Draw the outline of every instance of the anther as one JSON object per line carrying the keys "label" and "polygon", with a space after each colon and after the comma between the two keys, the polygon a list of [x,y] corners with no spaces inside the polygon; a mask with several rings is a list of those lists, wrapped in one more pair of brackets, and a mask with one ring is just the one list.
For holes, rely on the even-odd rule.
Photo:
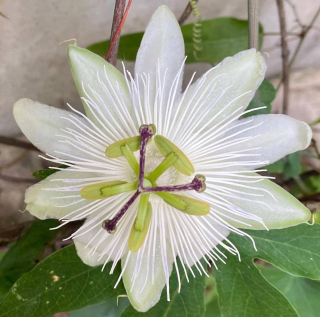
{"label": "anther", "polygon": [[123,156],[125,155],[122,151],[121,146],[126,145],[129,147],[132,152],[139,150],[140,146],[140,141],[141,135],[133,137],[124,139],[123,139],[114,143],[113,143],[107,147],[105,151],[105,155],[110,158],[117,158]]}
{"label": "anther", "polygon": [[156,145],[162,155],[166,156],[171,153],[175,153],[175,155],[179,158],[174,162],[173,166],[180,172],[188,176],[193,174],[195,170],[192,164],[186,155],[174,144],[170,141],[164,137],[160,135],[156,135],[154,139]]}
{"label": "anther", "polygon": [[86,186],[80,191],[81,197],[85,199],[101,199],[119,194],[130,191],[135,190],[137,186],[137,182],[128,183],[123,181],[112,181],[108,182],[98,183]]}

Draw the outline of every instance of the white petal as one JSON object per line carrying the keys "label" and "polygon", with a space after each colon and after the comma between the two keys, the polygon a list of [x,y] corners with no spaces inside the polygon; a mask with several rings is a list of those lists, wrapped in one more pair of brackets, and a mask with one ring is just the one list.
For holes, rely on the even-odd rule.
{"label": "white petal", "polygon": [[[115,234],[110,234],[99,225],[93,228],[88,232],[78,237],[73,238],[77,251],[78,255],[85,264],[92,266],[102,265],[107,261],[109,262],[122,257],[127,251],[127,242],[121,239],[114,243],[113,243],[119,236]],[[102,253],[112,244],[110,251],[105,253],[102,257]],[[89,218],[84,224],[88,223],[90,220]],[[125,242],[124,249],[122,247]],[[100,243],[98,242],[103,241]]]}
{"label": "white petal", "polygon": [[[90,157],[86,150],[80,150],[74,146],[77,146],[75,138],[71,135],[62,130],[72,129],[76,131],[80,131],[76,125],[81,125],[88,128],[88,124],[86,120],[76,114],[40,103],[32,100],[24,98],[16,102],[13,108],[13,114],[16,121],[21,130],[28,139],[39,149],[44,152],[57,157],[65,159],[70,159],[70,155],[82,158]],[[60,141],[64,141],[68,138],[71,138],[72,145]]]}
{"label": "white petal", "polygon": [[171,140],[186,152],[188,152],[188,148],[186,144],[191,143],[195,145],[199,140],[199,138],[204,137],[203,132],[211,129],[216,130],[218,125],[222,125],[235,117],[239,117],[250,101],[253,97],[255,92],[263,80],[266,69],[266,65],[264,59],[259,52],[254,49],[250,49],[239,53],[234,56],[224,59],[221,64],[211,69],[205,74],[189,88],[183,101],[183,108],[181,106],[180,121],[170,123],[170,126],[174,124],[177,132],[172,134]]}
{"label": "white petal", "polygon": [[170,276],[172,269],[173,256],[169,253],[163,254],[163,244],[161,246],[159,234],[157,235],[154,255],[148,253],[149,245],[151,250],[154,250],[153,241],[150,237],[149,231],[146,242],[144,244],[137,253],[130,252],[121,260],[122,268],[124,271],[122,279],[127,292],[128,297],[133,307],[140,312],[145,312],[155,305],[159,300],[163,289],[167,282],[167,279],[163,262],[165,259],[167,267],[167,276]]}
{"label": "white petal", "polygon": [[[163,101],[164,106],[166,104],[171,86],[174,79],[182,65],[185,56],[184,49],[184,42],[180,27],[174,15],[167,6],[162,5],[154,13],[145,31],[137,56],[135,66],[135,74],[145,74],[150,75],[150,99],[152,103],[156,94],[157,70],[157,64],[159,63],[160,77],[162,81],[166,71]],[[182,77],[181,76],[176,90],[181,91]]]}
{"label": "white petal", "polygon": [[230,146],[221,150],[215,151],[215,155],[230,152],[244,151],[249,155],[236,159],[239,161],[250,161],[255,160],[265,162],[260,164],[250,165],[250,169],[253,169],[270,164],[291,153],[305,149],[309,146],[312,136],[312,131],[309,125],[303,122],[281,114],[270,114],[266,115],[258,115],[237,121],[231,126],[229,131],[221,137],[228,138],[228,142],[234,141],[234,143],[241,138],[249,138],[245,141],[234,145],[230,142]]}
{"label": "white petal", "polygon": [[[81,198],[80,193],[80,189],[76,191],[72,190],[63,190],[64,187],[74,186],[79,184],[78,179],[88,177],[86,178],[96,177],[96,174],[90,173],[80,173],[69,171],[67,169],[55,173],[49,176],[44,180],[28,188],[25,195],[25,203],[27,204],[26,209],[33,215],[40,219],[56,218],[57,219],[63,218],[65,219],[74,217],[84,211],[86,209],[82,209],[68,217],[68,214],[89,204],[89,201]],[[67,183],[62,180],[68,180]]]}
{"label": "white petal", "polygon": [[[312,213],[301,203],[284,189],[273,182],[269,180],[265,179],[259,182],[246,184],[237,182],[236,178],[231,182],[219,185],[224,187],[225,191],[222,193],[227,193],[231,196],[227,197],[230,207],[234,211],[242,213],[243,211],[260,218],[268,229],[279,229],[297,225],[309,221]],[[229,212],[224,211],[229,218],[225,218],[226,221],[237,228],[256,229],[266,229],[263,225],[257,221],[238,216]],[[209,190],[219,196],[219,189],[210,189],[214,181],[207,182]],[[242,175],[257,177],[259,175],[255,173],[247,173]],[[237,219],[252,226],[239,223]]]}
{"label": "white petal", "polygon": [[[105,127],[105,131],[112,137],[112,133],[116,133],[113,137],[114,142],[122,138],[132,136],[128,134],[127,126],[131,123],[128,111],[132,116],[132,103],[125,77],[114,67],[99,56],[85,49],[72,45],[68,46],[68,54],[70,67],[78,91],[81,98],[84,98],[88,101],[82,100],[87,116],[101,128]],[[118,133],[123,133],[123,135],[118,135],[116,130],[111,126],[115,126],[119,130]],[[117,122],[121,122],[121,128],[117,126]]]}
{"label": "white petal", "polygon": [[87,218],[82,227],[73,234],[73,239],[79,256],[86,265],[95,266],[105,264],[111,261],[114,261],[114,266],[119,261],[128,250],[128,241],[129,235],[134,219],[138,204],[138,200],[133,204],[118,224],[116,232],[114,234],[110,234],[101,227],[104,220],[113,218],[125,204],[133,193],[126,193],[120,195],[114,196],[105,200],[105,203],[101,202],[100,208]]}

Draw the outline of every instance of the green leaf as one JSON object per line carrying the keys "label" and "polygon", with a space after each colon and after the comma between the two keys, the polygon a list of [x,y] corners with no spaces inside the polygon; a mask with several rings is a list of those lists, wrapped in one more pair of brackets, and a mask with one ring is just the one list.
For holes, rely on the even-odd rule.
{"label": "green leaf", "polygon": [[260,107],[267,107],[264,109],[262,109],[250,112],[242,116],[245,117],[243,118],[256,115],[263,114],[269,114],[271,111],[271,103],[275,98],[276,95],[276,91],[271,82],[266,79],[265,78],[258,89],[257,98],[255,98],[251,101],[246,110],[249,110],[254,109]]}
{"label": "green leaf", "polygon": [[284,163],[283,159],[280,160],[275,162],[267,166],[265,166],[265,167],[269,173],[272,173],[279,174],[283,173],[285,163]]}
{"label": "green leaf", "polygon": [[[184,39],[187,58],[187,63],[202,62],[210,63],[214,65],[220,62],[224,58],[235,54],[248,48],[248,22],[227,17],[201,21],[201,42],[195,45],[193,28],[195,28],[193,24],[186,25],[181,28]],[[128,61],[135,61],[143,34],[142,32],[121,36],[118,57],[121,59]],[[88,49],[97,54],[103,57],[106,55],[110,42],[111,41],[103,41],[89,46]],[[260,41],[262,44],[262,36],[263,30],[260,24],[259,35],[260,33]],[[196,47],[201,48],[201,50],[194,48]]]}
{"label": "green leaf", "polygon": [[129,302],[127,298],[119,298],[118,305],[117,304],[117,298],[112,298],[108,300],[101,303],[85,307],[81,309],[75,311],[69,314],[68,317],[100,317],[104,316],[113,317],[120,317],[122,312],[129,304]]}
{"label": "green leaf", "polygon": [[298,313],[300,317],[318,317],[320,309],[320,282],[304,278],[297,277],[286,273],[280,270],[273,267],[259,267],[263,276],[282,293],[283,293]]}
{"label": "green leaf", "polygon": [[259,98],[260,101],[266,104],[269,104],[275,99],[276,95],[276,90],[273,85],[269,80],[265,79],[264,79],[260,86],[258,90]]}
{"label": "green leaf", "polygon": [[258,251],[254,250],[252,243],[248,238],[234,234],[229,235],[230,239],[237,247],[242,255],[253,258],[260,258],[270,263],[286,272],[299,276],[317,280],[320,279],[320,224],[308,225],[302,224],[297,226],[279,230],[262,231],[244,230],[254,239]]}
{"label": "green leaf", "polygon": [[205,317],[221,317],[221,314],[218,301],[218,293],[217,291],[215,278],[211,275],[208,277],[210,278],[206,278],[205,301],[206,307]]}
{"label": "green leaf", "polygon": [[49,229],[58,225],[58,221],[54,220],[46,220],[35,222],[26,233],[5,255],[0,263],[0,294],[5,295],[16,281],[25,273],[31,270],[36,264],[39,261],[45,247],[57,234],[58,230],[49,230]]}
{"label": "green leaf", "polygon": [[109,263],[105,268],[104,272],[101,272],[101,266],[93,267],[85,265],[77,255],[74,245],[63,248],[42,261],[31,271],[22,276],[13,286],[9,292],[3,299],[2,305],[0,307],[0,317],[44,317],[49,316],[57,312],[69,311],[98,303],[125,293],[122,282],[114,290],[114,286],[119,276],[121,269],[118,265],[112,275],[108,275],[113,263]]}
{"label": "green leaf", "polygon": [[252,262],[251,258],[247,256],[242,256],[240,263],[236,256],[229,256],[226,264],[220,263],[219,270],[213,270],[213,274],[217,281],[217,287],[219,295],[219,303],[221,312],[224,317],[271,317],[291,317],[298,316],[293,308],[283,295],[266,281]]}
{"label": "green leaf", "polygon": [[[58,172],[56,171],[60,171],[56,169],[41,169],[43,170],[39,170],[33,173],[32,175],[40,180],[43,180],[52,174]],[[69,166],[64,165],[60,165],[57,167],[62,168],[66,168]]]}
{"label": "green leaf", "polygon": [[300,152],[296,152],[286,156],[285,159],[286,162],[284,167],[284,171],[283,171],[285,176],[291,178],[295,177],[301,174],[302,172],[302,165],[300,161]]}
{"label": "green leaf", "polygon": [[201,277],[193,266],[193,270],[196,276],[194,279],[188,271],[189,284],[181,265],[179,265],[179,269],[181,282],[181,293],[178,292],[178,283],[177,274],[175,270],[172,273],[170,279],[170,301],[167,301],[167,297],[166,290],[163,290],[160,300],[155,306],[145,313],[139,313],[131,306],[127,308],[121,316],[124,317],[147,316],[154,317],[175,317],[179,316],[190,317],[200,317],[204,316],[205,310],[204,298],[205,278],[203,273]]}

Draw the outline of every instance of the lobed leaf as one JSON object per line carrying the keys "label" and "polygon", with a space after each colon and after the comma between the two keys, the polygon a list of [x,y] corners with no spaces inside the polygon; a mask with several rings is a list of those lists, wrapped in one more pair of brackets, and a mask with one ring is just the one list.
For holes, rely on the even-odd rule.
{"label": "lobed leaf", "polygon": [[320,282],[304,278],[294,276],[286,273],[274,267],[259,267],[262,274],[267,280],[271,284],[277,288],[289,301],[296,310],[300,317],[318,317],[320,309]]}
{"label": "lobed leaf", "polygon": [[0,263],[0,294],[5,295],[16,281],[25,273],[31,270],[37,263],[41,259],[41,255],[46,245],[57,235],[58,231],[56,230],[48,230],[51,228],[57,226],[58,222],[59,221],[53,220],[36,221],[21,239],[7,251]]}
{"label": "lobed leaf", "polygon": [[0,317],[46,317],[58,312],[68,311],[73,310],[101,302],[125,293],[125,290],[121,282],[115,290],[114,286],[120,274],[120,266],[117,266],[112,276],[109,273],[112,263],[108,264],[103,272],[101,272],[101,266],[91,267],[84,264],[78,256],[74,244],[58,251],[53,254],[42,261],[31,271],[20,278],[13,286],[9,292],[3,299],[0,309]]}
{"label": "lobed leaf", "polygon": [[298,316],[294,309],[283,295],[266,281],[261,275],[259,271],[252,262],[251,257],[243,255],[240,263],[236,256],[228,257],[228,261],[226,265],[221,263],[218,270],[212,271],[216,279],[219,296],[219,303],[222,316],[227,317],[278,317],[296,317]]}

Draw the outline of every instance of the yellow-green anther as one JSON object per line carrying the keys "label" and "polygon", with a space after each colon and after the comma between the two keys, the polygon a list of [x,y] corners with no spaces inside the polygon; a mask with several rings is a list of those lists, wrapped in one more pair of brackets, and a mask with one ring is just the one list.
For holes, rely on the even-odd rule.
{"label": "yellow-green anther", "polygon": [[170,141],[164,137],[160,135],[158,135],[154,137],[154,139],[155,143],[162,155],[166,156],[172,152],[176,154],[178,158],[173,164],[174,167],[180,172],[188,176],[194,173],[194,168],[192,164],[184,153],[175,145]]}
{"label": "yellow-green anther", "polygon": [[144,226],[142,231],[136,230],[135,225],[134,223],[133,225],[130,233],[128,246],[129,250],[133,252],[137,252],[140,248],[144,242],[145,240],[149,229],[152,216],[152,206],[150,202],[148,202],[147,205],[147,210],[144,222]]}
{"label": "yellow-green anther", "polygon": [[135,156],[134,156],[133,152],[130,147],[126,144],[124,144],[120,146],[122,152],[125,157],[130,165],[137,176],[139,176],[139,165],[137,161]]}
{"label": "yellow-green anther", "polygon": [[147,214],[149,202],[149,198],[150,194],[142,194],[140,197],[140,199],[137,216],[135,221],[135,225],[134,226],[136,231],[138,231],[142,232],[144,229],[145,219]]}
{"label": "yellow-green anther", "polygon": [[86,186],[82,189],[80,193],[82,198],[87,199],[101,199],[122,193],[134,190],[137,188],[137,182],[129,183],[122,181],[109,181],[111,182],[106,182],[94,184]]}
{"label": "yellow-green anther", "polygon": [[116,185],[106,186],[102,188],[101,187],[101,192],[104,197],[108,197],[131,191],[136,190],[137,188],[137,182],[130,182],[132,183],[127,183]]}
{"label": "yellow-green anther", "polygon": [[207,215],[210,211],[210,205],[202,201],[197,200],[192,198],[181,195],[177,195],[165,192],[155,192],[153,193],[157,195],[160,197],[167,203],[173,207],[187,214],[191,215],[200,216]]}
{"label": "yellow-green anther", "polygon": [[140,135],[134,137],[123,139],[112,144],[107,147],[105,151],[105,155],[110,158],[117,158],[125,155],[123,153],[121,147],[121,146],[125,144],[130,148],[132,152],[139,150],[140,146]]}
{"label": "yellow-green anther", "polygon": [[173,153],[169,153],[159,165],[148,175],[148,179],[152,182],[155,182],[169,167],[173,165],[173,164],[178,158],[178,157],[175,153],[171,152]]}
{"label": "yellow-green anther", "polygon": [[186,209],[187,205],[187,203],[183,200],[178,197],[178,195],[176,195],[166,192],[155,192],[153,193],[160,197],[167,203],[173,207],[181,211]]}

